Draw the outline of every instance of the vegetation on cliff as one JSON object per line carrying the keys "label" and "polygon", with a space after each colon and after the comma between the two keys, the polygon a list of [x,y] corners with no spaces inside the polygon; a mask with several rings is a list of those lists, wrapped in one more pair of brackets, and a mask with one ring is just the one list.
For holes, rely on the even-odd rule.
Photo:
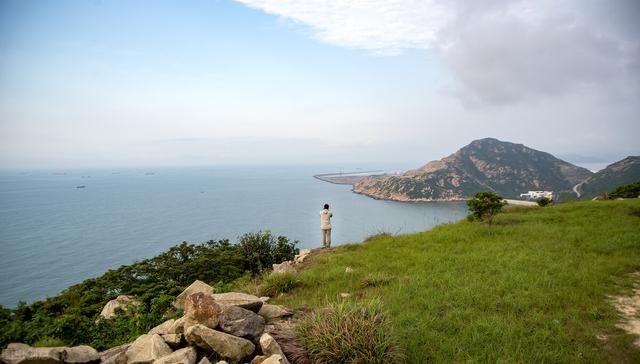
{"label": "vegetation on cliff", "polygon": [[[621,318],[612,303],[612,295],[631,294],[632,272],[640,271],[640,199],[620,201],[594,201],[559,204],[546,207],[512,207],[495,216],[493,226],[464,221],[440,226],[423,233],[396,236],[382,235],[363,244],[345,245],[314,256],[310,264],[299,273],[299,286],[274,301],[293,308],[322,310],[330,302],[348,301],[366,303],[373,299],[379,299],[408,362],[498,362],[521,363],[533,362],[592,363],[605,362],[640,363],[640,350],[632,344],[637,339],[616,326]],[[333,336],[348,338],[349,325],[338,325]],[[306,340],[308,348],[317,352],[324,349]],[[349,298],[341,298],[341,293],[350,293]]]}
{"label": "vegetation on cliff", "polygon": [[[38,343],[55,342],[68,345],[88,344],[99,350],[104,349],[128,342],[158,325],[172,308],[172,303],[180,292],[196,279],[210,283],[223,292],[229,283],[243,276],[259,274],[273,264],[292,259],[297,252],[296,243],[283,236],[274,237],[269,231],[243,235],[235,245],[226,240],[210,241],[200,244],[191,244],[184,242],[155,257],[147,259],[109,271],[97,278],[89,279],[70,287],[57,296],[29,304],[20,303],[16,309],[0,308],[0,348],[11,342]],[[131,308],[126,314],[107,320],[97,320],[104,305],[119,295],[133,295],[143,304]]]}
{"label": "vegetation on cliff", "polygon": [[580,187],[582,193],[582,197],[587,198],[591,198],[601,194],[610,192],[616,186],[635,183],[636,182],[640,183],[640,156],[631,156],[608,166],[604,169],[596,173],[584,182]]}

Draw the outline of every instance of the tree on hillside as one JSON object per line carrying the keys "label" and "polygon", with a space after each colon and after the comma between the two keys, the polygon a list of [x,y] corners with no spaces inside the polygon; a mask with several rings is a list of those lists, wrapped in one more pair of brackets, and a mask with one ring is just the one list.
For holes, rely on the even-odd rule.
{"label": "tree on hillside", "polygon": [[640,180],[638,182],[631,184],[620,186],[616,188],[616,190],[610,193],[609,196],[610,199],[623,198],[636,198],[640,197]]}
{"label": "tree on hillside", "polygon": [[546,197],[542,197],[536,201],[539,207],[544,207],[548,205],[552,204],[553,201],[550,199]]}
{"label": "tree on hillside", "polygon": [[502,197],[494,192],[488,191],[482,191],[475,194],[474,198],[467,201],[467,204],[471,213],[470,217],[474,220],[487,222],[491,225],[494,216],[501,211],[506,202]]}

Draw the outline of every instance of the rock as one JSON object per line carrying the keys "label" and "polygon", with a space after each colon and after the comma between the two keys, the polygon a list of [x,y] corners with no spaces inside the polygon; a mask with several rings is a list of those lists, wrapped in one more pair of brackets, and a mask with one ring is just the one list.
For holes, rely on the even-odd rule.
{"label": "rock", "polygon": [[258,297],[251,295],[243,293],[233,292],[226,292],[228,293],[213,294],[215,301],[225,308],[231,306],[238,306],[252,311],[257,313],[260,309],[263,303]]}
{"label": "rock", "polygon": [[218,324],[219,320],[219,316],[222,310],[221,306],[214,298],[212,294],[201,292],[197,292],[188,296],[185,302],[185,315],[199,323],[210,328],[215,328]]}
{"label": "rock", "polygon": [[353,271],[354,270],[350,267],[346,267],[345,269],[345,273],[352,273]]}
{"label": "rock", "polygon": [[138,305],[142,304],[131,296],[121,295],[115,299],[108,302],[103,308],[100,314],[101,318],[110,319],[116,316],[115,310],[119,308],[126,311],[128,305]]}
{"label": "rock", "polygon": [[219,361],[215,364],[228,364],[228,362],[223,360]]}
{"label": "rock", "polygon": [[201,360],[197,363],[200,364],[211,364],[211,363],[207,357],[205,356],[203,356]]}
{"label": "rock", "polygon": [[274,273],[296,273],[296,270],[294,266],[292,261],[286,261],[279,264],[273,264],[272,267]]}
{"label": "rock", "polygon": [[287,359],[280,346],[272,336],[265,332],[260,338],[259,342],[262,351],[264,355],[270,356],[275,355],[279,355],[283,360],[283,364],[289,364]]}
{"label": "rock", "polygon": [[257,356],[255,356],[250,363],[251,364],[260,364],[264,362],[268,357],[267,356],[259,355]]}
{"label": "rock", "polygon": [[35,348],[25,344],[17,343],[12,343],[7,346],[0,356],[0,360],[7,364],[43,364],[66,363],[76,364],[85,363],[96,363],[100,361],[100,355],[96,350],[89,346],[84,345],[72,347],[49,347]]}
{"label": "rock", "polygon": [[153,361],[153,364],[195,364],[197,356],[196,349],[193,347],[187,347],[176,351],[170,354]]}
{"label": "rock", "polygon": [[185,333],[185,337],[188,342],[208,352],[214,352],[223,357],[235,361],[240,361],[254,352],[255,348],[254,344],[248,340],[230,335],[222,332],[211,329],[203,325],[197,324],[188,328]]}
{"label": "rock", "polygon": [[158,325],[149,331],[148,334],[156,334],[161,335],[173,333],[170,330],[176,320],[174,319],[170,319]]}
{"label": "rock", "polygon": [[340,293],[340,297],[344,299],[348,298],[352,295],[348,293]]}
{"label": "rock", "polygon": [[85,345],[78,346],[67,348],[62,348],[62,353],[61,358],[64,363],[76,364],[81,363],[99,362],[100,356],[98,352],[93,348],[89,346]]}
{"label": "rock", "polygon": [[285,364],[289,362],[280,355],[276,354],[273,355],[269,356],[266,360],[262,361],[262,364]]}
{"label": "rock", "polygon": [[258,313],[261,316],[267,321],[270,321],[278,318],[285,317],[293,315],[293,312],[284,307],[285,306],[267,304],[263,304],[263,305]]}
{"label": "rock", "polygon": [[198,323],[197,321],[190,316],[186,315],[174,321],[172,325],[169,329],[169,334],[181,334],[185,332],[187,328],[194,325]]}
{"label": "rock", "polygon": [[213,288],[207,284],[199,280],[196,280],[181,293],[177,296],[176,300],[173,305],[179,309],[185,309],[185,301],[191,294],[199,292],[210,294],[214,293],[213,292]]}
{"label": "rock", "polygon": [[269,301],[270,297],[267,296],[263,296],[258,298],[262,301],[264,302],[262,303],[265,303]]}
{"label": "rock", "polygon": [[127,364],[137,364],[135,363],[144,364],[151,363],[155,360],[172,353],[172,350],[158,334],[145,334],[137,338],[126,351]]}
{"label": "rock", "polygon": [[299,264],[303,263],[306,258],[308,257],[311,252],[311,250],[309,249],[304,249],[300,251],[300,253],[294,256],[294,263]]}
{"label": "rock", "polygon": [[109,349],[99,353],[100,357],[100,364],[126,364],[127,360],[126,353],[127,348],[132,344],[129,343],[115,347]]}
{"label": "rock", "polygon": [[163,334],[165,335],[161,335],[162,338],[169,347],[173,349],[178,349],[181,345],[183,337],[183,334]]}
{"label": "rock", "polygon": [[220,316],[220,326],[221,330],[229,334],[251,340],[258,339],[263,332],[265,324],[265,319],[261,316],[253,312],[238,306],[230,306],[224,310]]}

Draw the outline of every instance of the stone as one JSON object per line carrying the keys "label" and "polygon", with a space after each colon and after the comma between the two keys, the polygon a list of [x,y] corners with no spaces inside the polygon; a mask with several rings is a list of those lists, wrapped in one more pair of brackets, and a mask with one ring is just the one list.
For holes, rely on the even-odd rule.
{"label": "stone", "polygon": [[219,320],[219,316],[222,310],[221,306],[214,298],[212,294],[201,292],[197,292],[187,297],[185,304],[185,316],[194,320],[198,323],[211,328],[215,328],[218,324]]}
{"label": "stone", "polygon": [[185,333],[185,337],[188,342],[200,348],[209,353],[214,352],[222,357],[238,362],[252,354],[255,350],[255,346],[251,341],[211,329],[203,325],[197,324],[188,328]]}
{"label": "stone", "polygon": [[173,349],[178,349],[181,345],[183,338],[183,334],[165,334],[160,336],[162,337],[162,338],[169,347]]}
{"label": "stone", "polygon": [[224,308],[231,306],[238,306],[252,311],[257,313],[261,307],[263,303],[258,297],[244,293],[232,292],[225,293],[213,294],[214,299],[218,303]]}
{"label": "stone", "polygon": [[283,359],[282,363],[289,364],[289,363],[279,344],[277,342],[270,334],[264,333],[260,338],[259,343],[263,354],[267,356],[278,355]]}
{"label": "stone", "polygon": [[172,353],[172,351],[159,334],[146,334],[138,337],[129,347],[126,352],[127,364],[146,364],[151,363],[155,360]]}
{"label": "stone", "polygon": [[169,334],[181,334],[185,332],[187,328],[194,325],[198,323],[197,321],[190,316],[186,315],[182,317],[174,321],[174,322],[168,331]]}
{"label": "stone", "polygon": [[350,267],[346,267],[345,269],[345,273],[352,273],[353,271],[354,270]]}
{"label": "stone", "polygon": [[296,270],[294,266],[292,261],[286,261],[279,264],[273,264],[272,267],[273,273],[296,273]]}
{"label": "stone", "polygon": [[228,362],[223,360],[219,361],[215,364],[228,364]]}
{"label": "stone", "polygon": [[104,306],[99,316],[106,319],[112,318],[116,316],[116,309],[121,309],[125,311],[129,305],[138,305],[142,304],[131,296],[121,295],[116,298],[110,301]]}
{"label": "stone", "polygon": [[261,316],[253,312],[238,306],[230,306],[224,310],[220,316],[220,329],[225,332],[232,335],[250,340],[254,340],[260,337],[264,330],[265,324],[265,319]]}
{"label": "stone", "polygon": [[348,293],[340,293],[340,297],[344,299],[348,298],[352,295]]}
{"label": "stone", "polygon": [[118,346],[114,347],[99,353],[100,357],[100,364],[126,364],[127,360],[126,353],[127,348],[132,344],[128,343]]}
{"label": "stone", "polygon": [[294,256],[294,262],[297,264],[301,264],[304,262],[311,252],[311,250],[309,249],[303,249],[298,254]]}
{"label": "stone", "polygon": [[156,334],[161,335],[168,334],[172,333],[171,329],[176,320],[175,319],[171,319],[162,323],[151,329],[148,333],[149,334]]}
{"label": "stone", "polygon": [[276,319],[293,315],[293,311],[289,310],[283,306],[279,305],[263,304],[263,305],[258,313],[261,316],[267,321],[271,321]]}
{"label": "stone", "polygon": [[97,362],[100,360],[100,356],[98,352],[93,348],[89,346],[85,345],[78,346],[67,348],[62,348],[61,358],[64,363],[74,364],[85,363]]}
{"label": "stone", "polygon": [[258,298],[262,301],[264,302],[262,303],[265,303],[269,301],[270,299],[271,298],[267,296],[263,296]]}
{"label": "stone", "polygon": [[0,360],[7,364],[43,364],[66,363],[76,364],[87,363],[96,363],[100,361],[100,355],[96,350],[89,346],[83,345],[72,347],[49,347],[35,348],[25,344],[17,343],[12,343],[7,346],[0,356]]}
{"label": "stone", "polygon": [[264,362],[268,357],[267,356],[259,355],[257,356],[255,356],[249,364],[260,364]]}
{"label": "stone", "polygon": [[264,364],[285,364],[289,362],[280,355],[276,354],[270,356],[261,363]]}
{"label": "stone", "polygon": [[153,361],[153,364],[196,364],[197,354],[195,347],[187,347],[176,351],[170,354]]}
{"label": "stone", "polygon": [[213,288],[207,284],[199,280],[196,280],[190,285],[181,293],[176,297],[176,300],[173,305],[178,309],[185,309],[185,301],[191,294],[199,292],[210,294],[214,293],[213,292]]}
{"label": "stone", "polygon": [[211,363],[207,357],[205,356],[203,356],[201,360],[197,363],[200,364],[211,364]]}

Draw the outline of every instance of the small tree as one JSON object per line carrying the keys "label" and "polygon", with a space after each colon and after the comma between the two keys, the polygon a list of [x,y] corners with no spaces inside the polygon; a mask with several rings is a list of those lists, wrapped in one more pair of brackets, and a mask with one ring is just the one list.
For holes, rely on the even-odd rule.
{"label": "small tree", "polygon": [[544,207],[551,204],[552,202],[552,200],[546,197],[541,197],[541,198],[537,200],[537,202],[538,206],[543,207]]}
{"label": "small tree", "polygon": [[474,198],[467,201],[467,204],[472,214],[474,220],[482,221],[486,221],[491,224],[494,216],[501,211],[506,202],[500,195],[490,191],[482,191],[475,194]]}

